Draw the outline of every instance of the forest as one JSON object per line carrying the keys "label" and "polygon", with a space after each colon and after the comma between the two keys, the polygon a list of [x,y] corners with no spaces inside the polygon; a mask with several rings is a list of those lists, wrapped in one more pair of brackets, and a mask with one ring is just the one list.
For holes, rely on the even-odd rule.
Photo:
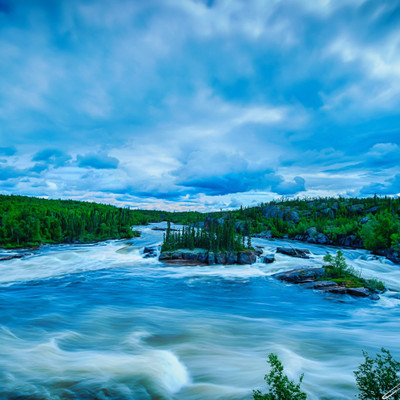
{"label": "forest", "polygon": [[132,237],[136,234],[131,228],[136,225],[143,225],[153,222],[168,221],[189,226],[179,233],[170,232],[165,245],[170,251],[178,246],[191,247],[203,247],[215,250],[244,248],[244,237],[255,235],[302,240],[316,243],[365,248],[374,251],[389,249],[400,252],[400,199],[389,197],[349,198],[334,197],[324,198],[289,199],[284,198],[252,207],[243,207],[233,210],[208,213],[192,212],[170,212],[154,210],[135,210],[90,202],[66,200],[50,200],[31,197],[0,195],[0,246],[6,248],[35,246],[47,243],[80,243]]}
{"label": "forest", "polygon": [[171,231],[171,226],[169,220],[167,229],[163,239],[162,251],[171,251],[179,249],[189,249],[200,248],[215,252],[231,251],[235,252],[251,248],[251,236],[247,236],[247,240],[242,234],[236,232],[234,221],[233,217],[229,217],[224,220],[222,224],[218,224],[213,221],[206,226],[203,225],[202,229],[190,224],[178,231]]}
{"label": "forest", "polygon": [[85,243],[111,239],[129,238],[138,235],[137,231],[132,231],[132,226],[148,224],[150,222],[157,222],[169,219],[178,222],[195,220],[198,213],[171,213],[149,210],[134,210],[90,202],[66,200],[52,200],[21,196],[0,195],[0,246],[6,248],[32,247],[48,243]]}

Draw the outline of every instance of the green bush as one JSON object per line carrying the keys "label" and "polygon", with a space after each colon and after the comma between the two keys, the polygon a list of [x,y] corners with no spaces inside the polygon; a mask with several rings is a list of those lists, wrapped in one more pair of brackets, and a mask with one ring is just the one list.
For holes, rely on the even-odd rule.
{"label": "green bush", "polygon": [[[359,392],[358,398],[362,400],[382,400],[384,395],[396,386],[400,384],[400,377],[397,375],[400,371],[400,363],[393,358],[389,351],[382,348],[381,350],[381,354],[377,354],[375,359],[369,357],[368,353],[364,352],[365,362],[360,365],[358,370],[354,371]],[[400,400],[400,394],[399,392],[389,398],[392,400]]]}
{"label": "green bush", "polygon": [[269,393],[263,394],[258,390],[253,391],[253,400],[306,400],[307,396],[306,393],[302,392],[300,388],[303,379],[303,375],[300,376],[299,383],[296,383],[288,378],[284,373],[284,369],[282,363],[275,354],[271,353],[268,357],[268,361],[271,369],[269,374],[265,375],[264,379],[269,386]]}

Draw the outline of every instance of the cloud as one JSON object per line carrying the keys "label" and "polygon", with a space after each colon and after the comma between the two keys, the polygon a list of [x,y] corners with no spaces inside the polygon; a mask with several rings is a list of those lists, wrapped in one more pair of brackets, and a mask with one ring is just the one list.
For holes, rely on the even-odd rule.
{"label": "cloud", "polygon": [[18,151],[14,148],[16,147],[0,147],[0,156],[13,156]]}
{"label": "cloud", "polygon": [[119,161],[116,157],[111,157],[105,154],[98,154],[90,153],[83,156],[79,155],[77,156],[77,160],[79,167],[83,168],[106,169],[115,169],[119,166]]}
{"label": "cloud", "polygon": [[23,177],[21,176],[25,176],[25,171],[10,166],[6,166],[0,165],[0,181],[5,181],[9,179]]}
{"label": "cloud", "polygon": [[[36,161],[41,162],[41,165],[45,164],[54,166],[55,167],[61,167],[67,164],[67,162],[71,160],[71,156],[62,151],[58,149],[45,149],[38,152],[33,156],[32,161]],[[41,167],[36,167],[39,168]]]}
{"label": "cloud", "polygon": [[398,174],[393,177],[385,180],[384,179],[383,183],[372,183],[361,188],[360,193],[363,195],[375,195],[373,194],[382,195],[400,195],[400,174]]}

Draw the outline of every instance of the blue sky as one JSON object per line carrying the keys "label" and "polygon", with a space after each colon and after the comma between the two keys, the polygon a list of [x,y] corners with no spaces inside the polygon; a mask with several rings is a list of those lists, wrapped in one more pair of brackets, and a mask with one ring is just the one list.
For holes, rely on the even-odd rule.
{"label": "blue sky", "polygon": [[248,0],[244,1],[226,0],[68,0],[62,1],[0,0],[0,191],[4,193],[90,200],[148,208],[208,210],[250,205],[282,196],[342,195],[347,196],[392,195],[400,192],[400,2],[395,0]]}

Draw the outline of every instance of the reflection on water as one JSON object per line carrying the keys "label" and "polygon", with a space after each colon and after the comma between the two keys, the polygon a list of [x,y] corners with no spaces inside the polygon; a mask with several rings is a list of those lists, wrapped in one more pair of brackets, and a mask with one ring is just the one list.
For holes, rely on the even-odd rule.
{"label": "reflection on water", "polygon": [[[381,258],[376,258],[361,250],[344,250],[348,263],[367,277],[379,277],[392,289],[377,302],[323,294],[278,282],[271,277],[273,273],[302,266],[321,265],[323,255],[336,250],[322,246],[299,244],[303,248],[308,248],[314,254],[310,260],[295,259],[278,253],[276,263],[247,266],[198,266],[192,267],[163,265],[155,259],[144,259],[141,253],[143,246],[158,244],[163,234],[144,227],[142,238],[132,239],[133,245],[128,247],[124,242],[108,242],[95,245],[48,247],[33,255],[0,263],[0,399],[252,399],[251,389],[263,386],[267,353],[278,353],[292,378],[305,372],[304,389],[310,394],[309,399],[346,399],[354,397],[355,389],[353,373],[362,360],[361,349],[376,353],[382,345],[390,349],[396,358],[400,358],[399,300],[392,296],[400,287],[400,268]],[[255,239],[254,244],[263,246],[268,253],[286,242]]]}

